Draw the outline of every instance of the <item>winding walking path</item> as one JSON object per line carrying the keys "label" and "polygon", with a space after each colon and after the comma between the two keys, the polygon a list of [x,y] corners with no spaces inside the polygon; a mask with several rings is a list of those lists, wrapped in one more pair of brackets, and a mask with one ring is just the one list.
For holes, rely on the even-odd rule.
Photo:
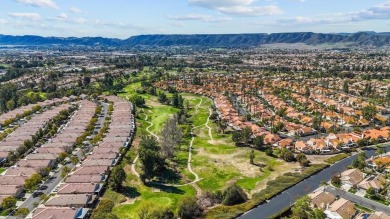
{"label": "winding walking path", "polygon": [[[189,185],[192,185],[195,189],[198,197],[202,194],[202,190],[195,184],[201,180],[197,173],[193,172],[191,164],[192,158],[193,143],[195,139],[195,137],[193,133],[193,130],[200,127],[205,126],[209,129],[209,135],[211,140],[213,140],[211,129],[212,128],[208,126],[212,112],[210,109],[210,114],[205,124],[200,125],[191,129],[191,133],[192,137],[189,147],[189,151],[187,167],[190,173],[194,175],[195,179],[191,182],[184,184],[168,184],[156,182],[152,182],[152,184],[167,186],[174,187],[181,187]],[[148,123],[149,125],[146,129],[147,132],[158,140],[159,140],[159,137],[154,133],[149,130],[154,124],[148,121],[148,116],[147,114],[144,120],[144,121]],[[139,173],[136,171],[135,166],[137,161],[139,157],[139,153],[137,155],[133,162],[131,166],[131,169],[132,173],[138,177],[140,177]],[[201,105],[203,101],[202,97],[198,105],[196,105],[196,109],[195,114],[197,114]]]}
{"label": "winding walking path", "polygon": [[209,109],[209,113],[210,113],[208,118],[207,119],[207,120],[206,124],[205,124],[208,129],[208,133],[211,140],[213,140],[212,131],[211,127],[208,126],[208,124],[210,120],[210,118],[212,114],[212,111],[213,110]]}

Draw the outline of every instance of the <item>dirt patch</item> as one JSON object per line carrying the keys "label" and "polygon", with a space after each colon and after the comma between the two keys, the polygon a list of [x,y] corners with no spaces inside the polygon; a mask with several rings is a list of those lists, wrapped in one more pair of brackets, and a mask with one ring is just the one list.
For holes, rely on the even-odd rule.
{"label": "dirt patch", "polygon": [[246,161],[242,160],[238,162],[237,161],[233,161],[231,162],[232,166],[234,164],[236,168],[237,168],[240,173],[246,177],[250,177],[252,178],[257,177],[262,174],[262,173],[259,166],[249,164],[249,161]]}
{"label": "dirt patch", "polygon": [[139,197],[131,199],[133,198],[130,198],[126,197],[126,201],[119,204],[120,205],[130,205],[135,203],[136,201],[142,199]]}
{"label": "dirt patch", "polygon": [[160,107],[165,106],[157,101],[157,100],[158,99],[154,97],[150,99],[147,103],[148,106],[155,107]]}
{"label": "dirt patch", "polygon": [[267,184],[267,182],[273,180],[277,178],[277,177],[289,172],[297,172],[294,170],[301,170],[299,163],[286,163],[284,164],[279,166],[273,171],[272,171],[270,176],[265,180],[260,181],[256,186],[257,187],[250,192],[251,195],[260,191],[266,188]]}
{"label": "dirt patch", "polygon": [[226,146],[226,142],[223,140],[210,140],[206,142],[210,143],[208,144],[217,145],[221,145],[225,144]]}
{"label": "dirt patch", "polygon": [[335,156],[337,155],[306,155],[307,159],[313,164],[322,164],[326,163],[325,160],[331,157]]}
{"label": "dirt patch", "polygon": [[226,162],[234,162],[237,160],[231,160],[237,156],[239,156],[246,153],[245,151],[239,151],[235,153],[229,154],[214,154],[206,152],[204,148],[199,148],[197,151],[197,155],[201,156],[208,157],[215,160],[219,160],[225,163]]}

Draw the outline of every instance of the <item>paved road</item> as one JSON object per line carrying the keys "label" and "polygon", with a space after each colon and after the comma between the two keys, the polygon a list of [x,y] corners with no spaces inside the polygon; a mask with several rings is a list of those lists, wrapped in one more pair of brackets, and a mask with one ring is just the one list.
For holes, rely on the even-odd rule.
{"label": "paved road", "polygon": [[385,212],[386,214],[390,214],[390,207],[374,201],[366,198],[362,197],[356,195],[334,187],[326,187],[324,191],[329,192],[335,195],[351,201],[360,205],[368,208],[377,211]]}
{"label": "paved road", "polygon": [[[48,195],[54,190],[54,189],[62,180],[61,176],[62,168],[64,167],[61,167],[58,172],[56,172],[53,176],[56,178],[46,180],[44,184],[43,185],[47,186],[47,189],[43,190],[36,190]],[[36,204],[41,202],[41,200],[39,196],[34,198],[32,194],[29,198],[27,198],[19,208],[27,208],[31,211],[36,208]],[[73,168],[74,166],[73,164],[69,164],[67,165],[69,168]]]}
{"label": "paved road", "polygon": [[[296,199],[304,195],[308,194],[312,192],[319,187],[322,181],[329,181],[334,174],[338,174],[347,169],[347,166],[351,165],[353,160],[357,159],[357,154],[356,154],[335,164],[330,167],[325,169],[292,187],[286,190],[282,193],[276,196],[267,202],[262,204],[241,216],[238,218],[243,219],[265,219],[278,213],[285,208],[290,206],[294,203]],[[375,156],[375,150],[365,151],[367,157]],[[387,145],[385,149],[390,150],[390,145]]]}
{"label": "paved road", "polygon": [[[47,189],[41,190],[36,190],[42,192],[47,195],[51,194],[54,189],[62,182],[63,178],[61,178],[62,168],[64,167],[60,167],[58,171],[54,173],[54,179],[47,179],[43,185],[47,186]],[[42,201],[39,196],[34,198],[32,195],[28,198],[27,198],[19,208],[27,208],[31,211],[30,212],[36,208],[36,203],[40,203]],[[102,112],[104,115],[104,117],[99,117],[97,124],[98,124],[102,127],[105,121],[105,117],[107,116],[108,104],[102,102]],[[82,156],[83,156],[80,150],[75,154],[81,161]],[[71,163],[70,164],[65,165],[71,169],[72,169],[76,166]],[[99,132],[100,128],[99,128],[95,131]],[[91,136],[94,137],[94,135]]]}

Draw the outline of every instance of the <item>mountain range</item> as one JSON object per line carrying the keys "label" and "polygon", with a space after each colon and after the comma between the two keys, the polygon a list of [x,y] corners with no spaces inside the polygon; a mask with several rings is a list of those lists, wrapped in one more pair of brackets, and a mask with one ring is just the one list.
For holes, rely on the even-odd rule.
{"label": "mountain range", "polygon": [[205,34],[183,35],[145,35],[133,36],[124,40],[112,38],[94,37],[83,37],[79,38],[75,37],[46,37],[30,35],[21,36],[3,35],[0,34],[0,45],[46,46],[50,45],[67,46],[97,46],[120,47],[134,47],[138,46],[155,47],[180,46],[220,47],[254,47],[269,44],[277,44],[281,43],[288,44],[300,43],[309,45],[336,44],[342,43],[354,47],[386,47],[390,46],[390,33],[363,32],[351,33],[323,33],[301,32],[293,33],[276,33],[268,34],[264,33],[254,34]]}

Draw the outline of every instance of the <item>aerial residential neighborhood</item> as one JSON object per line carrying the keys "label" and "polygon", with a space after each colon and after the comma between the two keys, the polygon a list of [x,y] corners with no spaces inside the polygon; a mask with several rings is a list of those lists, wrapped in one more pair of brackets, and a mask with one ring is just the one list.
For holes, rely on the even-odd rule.
{"label": "aerial residential neighborhood", "polygon": [[390,0],[355,1],[273,0],[262,1],[250,0],[103,1],[94,0],[6,0],[0,2],[0,219],[278,219],[390,219],[390,62]]}

